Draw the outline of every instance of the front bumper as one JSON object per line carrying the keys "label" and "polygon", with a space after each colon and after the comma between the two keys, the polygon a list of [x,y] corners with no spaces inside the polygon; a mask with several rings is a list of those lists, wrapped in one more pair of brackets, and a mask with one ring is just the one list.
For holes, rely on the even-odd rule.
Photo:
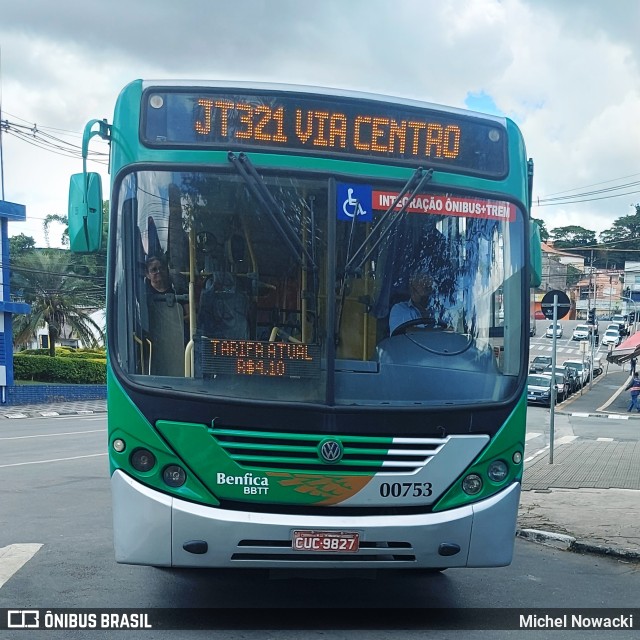
{"label": "front bumper", "polygon": [[[472,505],[437,513],[373,516],[304,516],[229,510],[200,505],[176,499],[142,485],[118,469],[111,478],[113,505],[114,537],[116,560],[121,563],[182,567],[223,568],[314,568],[401,569],[506,566],[512,560],[521,483],[513,483],[494,496]],[[291,550],[292,532],[298,529],[328,531],[354,531],[360,534],[360,550],[356,553],[318,553]],[[199,551],[186,551],[185,546]]]}

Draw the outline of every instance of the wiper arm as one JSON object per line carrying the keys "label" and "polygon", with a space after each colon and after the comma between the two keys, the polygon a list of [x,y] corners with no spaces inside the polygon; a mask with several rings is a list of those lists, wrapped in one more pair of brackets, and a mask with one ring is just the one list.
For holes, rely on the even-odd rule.
{"label": "wiper arm", "polygon": [[306,264],[310,266],[313,271],[317,271],[317,265],[300,239],[284,212],[267,187],[246,154],[242,153],[237,156],[232,152],[228,152],[228,158],[247,185],[249,189],[271,221],[289,249],[297,258],[300,263],[303,255],[306,260]]}
{"label": "wiper arm", "polygon": [[[345,266],[345,273],[355,272],[363,266],[382,241],[389,233],[403,218],[407,208],[417,194],[427,182],[431,180],[433,176],[433,168],[425,172],[423,168],[419,167],[414,173],[404,186],[391,205],[383,215],[371,231],[370,235],[365,239],[350,259]],[[367,244],[377,234],[379,235],[364,257],[358,262],[356,268],[354,265],[359,257],[364,251]],[[399,210],[395,211],[396,206],[410,189],[413,189],[410,195]],[[391,215],[395,215],[390,223],[383,229]]]}

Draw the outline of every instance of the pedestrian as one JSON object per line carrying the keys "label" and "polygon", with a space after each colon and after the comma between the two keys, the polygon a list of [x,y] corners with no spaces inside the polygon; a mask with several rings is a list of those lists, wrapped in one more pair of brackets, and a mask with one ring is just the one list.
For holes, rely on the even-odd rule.
{"label": "pedestrian", "polygon": [[635,375],[636,371],[637,360],[635,356],[631,358],[630,363],[630,373],[633,377]]}
{"label": "pedestrian", "polygon": [[631,398],[629,407],[627,411],[630,412],[635,408],[640,413],[640,406],[638,406],[638,397],[640,394],[640,379],[637,373],[634,373],[633,377],[626,389],[630,391]]}

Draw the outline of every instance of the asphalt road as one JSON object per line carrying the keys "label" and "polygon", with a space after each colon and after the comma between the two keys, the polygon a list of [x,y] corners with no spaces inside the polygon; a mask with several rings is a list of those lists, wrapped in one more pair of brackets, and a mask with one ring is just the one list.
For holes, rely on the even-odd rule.
{"label": "asphalt road", "polygon": [[[214,629],[188,631],[188,637],[261,638],[364,637],[376,639],[424,637],[424,629],[438,625],[439,614],[428,610],[442,608],[463,612],[493,608],[533,608],[545,610],[557,607],[637,607],[640,579],[639,567],[608,558],[578,555],[518,540],[513,565],[498,569],[457,569],[438,574],[378,574],[377,578],[362,574],[299,575],[278,573],[169,570],[116,564],[113,558],[109,482],[105,451],[106,417],[98,416],[2,421],[0,437],[0,575],[8,570],[1,550],[17,544],[42,545],[22,566],[13,571],[0,588],[0,608],[42,608],[205,608],[189,618],[189,623]],[[119,631],[117,638],[184,638],[184,630]],[[73,638],[114,637],[112,632],[74,630]],[[68,632],[41,631],[28,637],[68,637]],[[464,631],[464,638],[486,637],[486,632]],[[616,638],[632,638],[637,631],[616,631]],[[491,637],[514,637],[513,631],[493,632]],[[17,631],[2,638],[25,638],[24,632]],[[565,638],[565,631],[553,631],[553,639]],[[442,631],[439,637],[451,637],[452,632]]]}

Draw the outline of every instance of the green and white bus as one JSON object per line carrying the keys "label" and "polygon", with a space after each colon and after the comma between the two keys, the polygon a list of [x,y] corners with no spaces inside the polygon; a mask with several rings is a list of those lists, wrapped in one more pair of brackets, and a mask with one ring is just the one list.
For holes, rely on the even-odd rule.
{"label": "green and white bus", "polygon": [[[540,278],[540,253],[529,217],[532,171],[520,132],[512,120],[414,101],[324,88],[224,82],[135,81],[123,88],[111,123],[95,119],[85,127],[84,152],[94,134],[110,141],[110,215],[108,227],[108,440],[117,562],[178,567],[322,568],[395,569],[504,566],[511,561],[523,469],[530,291]],[[101,246],[102,189],[99,175],[89,172],[71,177],[69,227],[73,251],[92,252]]]}

